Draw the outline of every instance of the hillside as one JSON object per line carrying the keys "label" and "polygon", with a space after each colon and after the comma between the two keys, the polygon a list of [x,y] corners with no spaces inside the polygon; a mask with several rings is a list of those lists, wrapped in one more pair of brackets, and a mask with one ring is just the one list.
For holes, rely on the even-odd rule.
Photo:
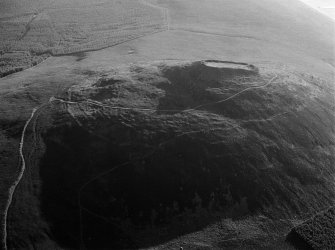
{"label": "hillside", "polygon": [[[2,246],[11,249],[130,249],[144,248],[175,249],[181,246],[190,249],[292,249],[285,239],[288,232],[313,214],[334,204],[334,134],[334,23],[298,1],[254,0],[225,1],[213,0],[179,0],[163,1],[146,0],[142,1],[79,1],[53,2],[33,19],[21,44],[34,46],[51,38],[33,27],[40,20],[52,20],[52,26],[66,37],[59,48],[47,43],[44,61],[31,68],[0,79],[0,201]],[[20,2],[1,2],[9,15],[1,12],[2,33],[11,29],[14,14],[29,20],[25,14],[43,6],[32,0],[26,1],[27,13]],[[75,54],[52,56],[56,48],[68,49]],[[128,12],[130,6],[136,6],[135,10],[122,18],[112,13]],[[25,60],[30,60],[29,47],[22,49]],[[106,23],[120,23],[117,31]],[[108,42],[97,35],[100,31]]]}

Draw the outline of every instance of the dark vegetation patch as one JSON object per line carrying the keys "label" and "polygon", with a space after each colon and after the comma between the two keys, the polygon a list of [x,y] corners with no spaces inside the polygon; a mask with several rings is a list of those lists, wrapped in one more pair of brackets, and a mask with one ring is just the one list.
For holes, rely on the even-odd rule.
{"label": "dark vegetation patch", "polygon": [[5,53],[1,53],[0,51],[0,78],[21,71],[25,69],[36,65],[41,62],[46,58],[49,56],[47,55],[33,55],[29,52],[19,51],[20,52]]}
{"label": "dark vegetation patch", "polygon": [[[231,170],[235,167],[222,168],[218,166],[224,163],[229,167],[229,161],[235,161],[229,156],[211,163],[209,158],[204,156],[209,143],[189,136],[167,142],[165,146],[158,147],[158,144],[174,134],[168,131],[176,128],[165,128],[161,132],[157,119],[150,120],[140,119],[128,114],[124,120],[114,116],[111,120],[99,119],[98,126],[92,124],[92,134],[78,127],[61,127],[50,130],[45,136],[45,141],[47,150],[41,165],[41,175],[44,185],[42,196],[42,210],[53,229],[55,236],[62,245],[74,247],[78,245],[78,232],[79,218],[78,197],[80,188],[85,183],[102,172],[110,170],[124,163],[121,167],[92,182],[83,189],[81,198],[83,210],[82,225],[84,229],[84,240],[86,244],[93,246],[120,248],[126,247],[123,242],[123,238],[135,238],[140,231],[148,227],[160,227],[171,223],[175,220],[181,226],[188,217],[206,216],[207,220],[200,220],[191,227],[184,227],[183,233],[199,229],[209,223],[211,217],[210,213],[220,211],[237,218],[259,208],[259,204],[247,201],[245,187],[238,188],[238,181],[230,186],[229,179],[235,175]],[[158,130],[149,137],[144,135],[156,124]],[[170,230],[170,238],[178,236]],[[188,126],[180,120],[179,126]],[[194,158],[193,153],[199,156]],[[62,220],[63,216],[69,219]],[[246,176],[241,178],[246,181]],[[200,132],[198,136],[202,137]]]}

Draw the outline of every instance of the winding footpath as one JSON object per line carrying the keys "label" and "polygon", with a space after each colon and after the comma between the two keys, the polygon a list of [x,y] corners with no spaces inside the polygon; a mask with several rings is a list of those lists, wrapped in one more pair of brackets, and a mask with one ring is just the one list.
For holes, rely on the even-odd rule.
{"label": "winding footpath", "polygon": [[[34,117],[36,112],[43,108],[50,103],[54,101],[55,100],[51,97],[48,103],[43,104],[33,109],[29,118],[26,122],[24,126],[21,134],[21,138],[19,146],[19,153],[21,161],[21,167],[19,170],[18,176],[17,177],[10,188],[9,187],[8,195],[8,199],[5,205],[3,222],[2,229],[3,232],[1,236],[2,245],[1,248],[5,250],[9,249],[8,248],[7,243],[7,224],[8,212],[12,202],[14,193],[24,174],[26,167],[26,163],[23,150],[24,149],[24,145],[27,129]],[[35,135],[34,133],[34,137],[35,139]]]}
{"label": "winding footpath", "polygon": [[4,250],[7,250],[7,221],[8,211],[10,206],[12,202],[13,196],[17,186],[20,182],[23,176],[26,166],[26,164],[23,151],[25,137],[27,129],[34,116],[36,112],[40,108],[34,108],[31,113],[30,117],[26,122],[23,129],[21,136],[19,151],[20,157],[22,164],[17,177],[13,184],[12,185],[9,190],[9,196],[5,207],[4,216],[3,237],[2,242],[3,240],[3,246]]}

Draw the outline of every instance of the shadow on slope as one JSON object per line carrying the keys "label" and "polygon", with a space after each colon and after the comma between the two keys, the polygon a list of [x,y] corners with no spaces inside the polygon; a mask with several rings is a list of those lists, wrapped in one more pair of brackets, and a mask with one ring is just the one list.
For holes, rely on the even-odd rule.
{"label": "shadow on slope", "polygon": [[[333,156],[330,152],[333,145],[331,125],[334,120],[326,95],[321,87],[297,84],[294,78],[286,84],[282,75],[279,83],[245,92],[228,102],[204,106],[208,102],[216,102],[235,94],[250,86],[259,86],[259,82],[266,84],[273,76],[263,75],[247,65],[237,64],[238,69],[210,67],[205,63],[227,63],[208,61],[175,66],[159,66],[157,71],[140,67],[129,70],[131,79],[115,75],[110,79],[102,79],[86,89],[82,89],[73,96],[84,102],[70,108],[81,126],[59,120],[56,115],[54,124],[43,136],[46,146],[46,152],[42,160],[40,173],[43,183],[41,204],[44,216],[51,226],[55,237],[64,247],[77,247],[82,244],[89,248],[111,248],[116,249],[152,246],[202,228],[222,217],[235,218],[257,214],[265,214],[270,217],[291,217],[317,210],[331,203],[333,195],[331,180]],[[120,109],[126,107],[141,107],[151,105],[152,110]],[[85,102],[87,98],[103,103],[103,107]],[[203,105],[197,110],[179,112],[194,106]],[[217,93],[217,89],[229,87],[230,91]],[[322,93],[312,98],[316,89]],[[172,108],[175,112],[166,112]],[[156,103],[158,108],[152,107]]]}
{"label": "shadow on slope", "polygon": [[[253,174],[248,171],[243,174],[237,168],[233,151],[238,151],[238,145],[234,145],[234,137],[230,138],[232,145],[228,148],[212,145],[206,138],[206,133],[201,132],[176,138],[178,128],[187,131],[189,125],[187,121],[179,120],[171,127],[160,127],[160,119],[142,119],[127,113],[125,120],[115,115],[109,119],[97,116],[94,120],[93,129],[89,132],[75,126],[67,127],[56,127],[44,135],[47,149],[41,165],[41,176],[43,180],[42,211],[51,225],[54,235],[62,246],[78,247],[80,243],[80,224],[83,228],[83,241],[89,249],[100,248],[122,249],[148,246],[161,243],[176,237],[202,228],[218,218],[216,212],[221,212],[234,219],[260,207],[254,199],[247,202],[245,191],[252,185],[252,181],[247,179],[247,174]],[[80,222],[78,202],[81,188],[82,221]],[[256,197],[260,190],[256,188],[249,195]],[[91,179],[106,171],[108,172],[95,180]],[[243,184],[239,183],[234,175],[238,175]],[[226,168],[221,167],[223,160]],[[93,181],[82,188],[88,181]],[[173,139],[169,140],[170,135]]]}

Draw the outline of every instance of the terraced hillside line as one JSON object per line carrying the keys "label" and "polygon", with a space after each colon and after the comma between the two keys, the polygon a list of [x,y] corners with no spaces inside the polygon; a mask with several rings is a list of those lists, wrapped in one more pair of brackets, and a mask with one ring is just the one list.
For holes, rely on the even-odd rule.
{"label": "terraced hillside line", "polygon": [[[259,89],[264,88],[271,84],[277,77],[278,79],[278,75],[277,74],[269,80],[266,84],[259,86],[255,86],[249,87],[239,92],[234,94],[229,97],[219,101],[202,104],[189,109],[182,110],[178,109],[172,109],[160,110],[158,111],[167,112],[185,112],[194,111],[200,108],[211,105],[216,104],[222,103],[232,99],[241,94],[247,91],[254,89]],[[145,111],[156,112],[157,110],[156,109],[148,108],[125,107],[107,105],[97,101],[89,99],[86,100],[81,102],[84,102],[85,102],[89,104],[105,108],[124,110],[128,110]],[[49,102],[58,101],[62,103],[69,104],[79,104],[80,102],[66,100],[54,97],[51,97],[49,101]],[[271,119],[273,118],[269,118],[267,119]]]}
{"label": "terraced hillside line", "polygon": [[195,107],[188,109],[187,109],[183,112],[188,111],[197,110],[197,109],[208,106],[215,104],[217,104],[225,102],[232,99],[241,94],[247,91],[254,89],[259,89],[264,88],[271,84],[277,77],[278,79],[278,77],[277,73],[274,77],[269,80],[266,84],[259,86],[257,86],[249,87],[229,97],[219,101],[207,103],[205,104],[199,105]]}
{"label": "terraced hillside line", "polygon": [[[205,107],[210,105],[222,103],[232,99],[247,91],[254,89],[261,89],[266,87],[273,83],[274,80],[278,78],[278,77],[277,73],[275,76],[271,78],[268,82],[263,85],[259,86],[252,86],[244,89],[222,100],[217,101],[215,102],[211,102],[199,105],[192,108],[186,109],[185,110],[173,109],[160,110],[158,111],[169,112],[183,112],[194,111],[200,108]],[[125,107],[107,105],[97,101],[89,99],[86,100],[81,102],[85,102],[89,104],[99,106],[105,108],[117,109],[124,110],[128,110],[145,111],[156,112],[157,110],[156,109],[148,108]],[[53,96],[53,97],[50,98],[49,102],[58,101],[62,103],[69,104],[77,104],[81,103],[79,102],[57,98]],[[266,120],[270,120],[276,117],[271,117],[266,119]],[[278,114],[274,116],[277,116],[281,114]],[[264,121],[264,118],[260,120]],[[285,114],[287,113],[286,111]]]}
{"label": "terraced hillside line", "polygon": [[[70,101],[54,97],[53,96],[50,100],[50,102],[57,101],[61,102],[61,103],[78,105],[79,104],[85,102],[92,105],[98,106],[104,108],[116,109],[123,110],[129,110],[142,111],[146,111],[155,112],[158,110],[149,108],[143,108],[129,107],[113,106],[107,105],[97,101],[89,99],[80,102]],[[169,110],[161,110],[159,111],[172,112],[176,112],[181,110],[171,109]],[[70,115],[72,116],[71,113]]]}
{"label": "terraced hillside line", "polygon": [[21,138],[19,148],[19,152],[22,164],[17,178],[12,185],[9,190],[9,195],[8,200],[5,207],[4,216],[3,235],[2,239],[4,248],[4,250],[7,250],[7,217],[9,208],[12,202],[12,199],[17,186],[20,182],[23,176],[25,170],[26,164],[23,151],[24,143],[26,132],[27,129],[34,116],[34,114],[40,109],[38,108],[34,108],[31,113],[30,117],[26,122],[23,129],[21,136]]}

